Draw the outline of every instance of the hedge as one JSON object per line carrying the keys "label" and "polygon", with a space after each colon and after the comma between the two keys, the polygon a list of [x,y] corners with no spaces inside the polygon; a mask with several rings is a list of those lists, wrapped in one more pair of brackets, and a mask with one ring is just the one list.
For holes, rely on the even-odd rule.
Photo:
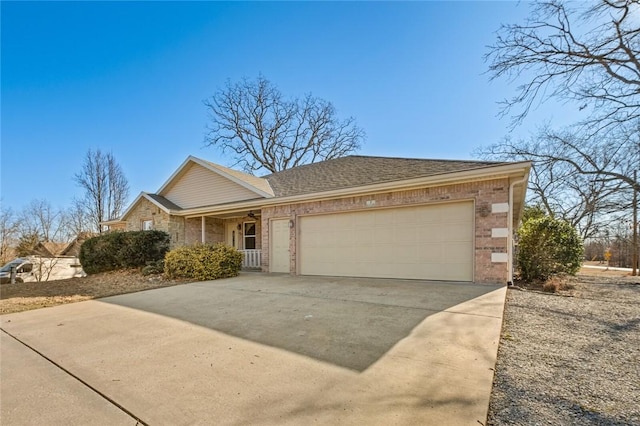
{"label": "hedge", "polygon": [[169,249],[170,238],[168,234],[161,231],[152,230],[150,231],[111,232],[87,240],[81,245],[79,258],[85,272],[89,274],[121,269],[143,267],[151,262],[162,260]]}

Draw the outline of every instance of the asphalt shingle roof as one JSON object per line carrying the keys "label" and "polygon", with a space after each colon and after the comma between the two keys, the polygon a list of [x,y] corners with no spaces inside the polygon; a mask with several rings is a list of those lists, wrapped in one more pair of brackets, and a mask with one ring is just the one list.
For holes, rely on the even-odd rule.
{"label": "asphalt shingle roof", "polygon": [[501,162],[479,161],[418,159],[363,156],[348,156],[341,158],[305,165],[275,173],[264,177],[269,183],[276,197],[290,196],[348,188],[361,186],[457,172],[505,164]]}
{"label": "asphalt shingle roof", "polygon": [[182,210],[182,208],[164,197],[160,195],[148,193],[145,194],[167,209],[172,210]]}

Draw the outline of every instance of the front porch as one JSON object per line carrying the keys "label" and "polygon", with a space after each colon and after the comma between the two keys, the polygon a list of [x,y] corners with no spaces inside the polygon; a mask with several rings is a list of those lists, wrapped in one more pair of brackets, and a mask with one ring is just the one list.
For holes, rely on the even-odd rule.
{"label": "front porch", "polygon": [[235,248],[243,253],[243,269],[261,269],[262,263],[261,233],[262,229],[260,212],[247,211],[222,215],[204,215],[196,217],[189,217],[185,219],[185,244],[207,243],[212,244],[223,243]]}
{"label": "front porch", "polygon": [[243,266],[242,264],[243,269],[261,269],[261,257],[262,249],[253,249],[249,250],[238,250],[244,254],[243,261]]}

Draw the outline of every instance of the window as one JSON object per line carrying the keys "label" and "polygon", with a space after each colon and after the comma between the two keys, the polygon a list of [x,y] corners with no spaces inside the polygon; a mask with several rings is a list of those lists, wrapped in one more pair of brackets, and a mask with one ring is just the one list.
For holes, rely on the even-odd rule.
{"label": "window", "polygon": [[243,224],[244,228],[244,249],[256,249],[256,222],[246,222]]}
{"label": "window", "polygon": [[33,265],[30,263],[24,263],[19,269],[18,267],[17,273],[28,273],[32,272],[33,268]]}
{"label": "window", "polygon": [[143,220],[142,223],[142,229],[143,231],[152,230],[153,228],[153,220],[151,219],[147,219],[149,220]]}

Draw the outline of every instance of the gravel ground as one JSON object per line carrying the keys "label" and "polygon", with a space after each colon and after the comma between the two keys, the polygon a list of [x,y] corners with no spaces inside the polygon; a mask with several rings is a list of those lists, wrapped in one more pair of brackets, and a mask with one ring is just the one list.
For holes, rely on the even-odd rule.
{"label": "gravel ground", "polygon": [[509,290],[488,418],[488,425],[640,425],[640,277],[611,276],[582,269],[584,273],[573,280],[574,289],[556,294],[552,294],[514,288]]}

